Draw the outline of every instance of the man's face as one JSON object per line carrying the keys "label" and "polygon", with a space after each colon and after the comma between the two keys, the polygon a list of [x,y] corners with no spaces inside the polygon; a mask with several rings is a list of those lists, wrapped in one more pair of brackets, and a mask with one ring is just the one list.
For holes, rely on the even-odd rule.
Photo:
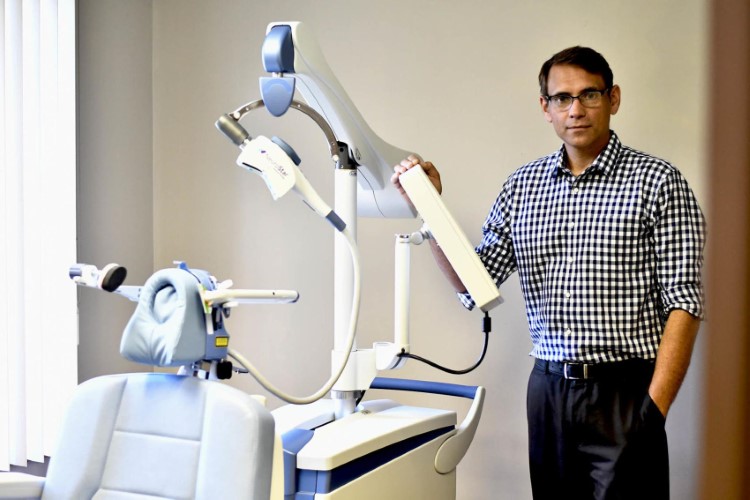
{"label": "man's face", "polygon": [[[603,95],[596,107],[586,107],[577,98],[567,110],[558,109],[541,96],[540,101],[545,117],[553,126],[557,135],[563,140],[569,153],[578,153],[596,156],[605,147],[609,140],[610,116],[618,111],[620,100],[620,89],[616,84],[609,92]],[[547,82],[547,92],[549,96],[564,94],[577,97],[588,90],[605,90],[605,84],[602,76],[592,74],[579,67],[570,65],[554,65],[550,70]]]}

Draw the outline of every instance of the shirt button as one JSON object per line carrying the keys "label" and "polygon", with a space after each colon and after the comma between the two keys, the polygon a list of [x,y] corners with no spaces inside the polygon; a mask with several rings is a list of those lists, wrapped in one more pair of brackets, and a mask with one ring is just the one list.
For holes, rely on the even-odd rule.
{"label": "shirt button", "polygon": [[566,336],[570,336],[572,334],[572,330],[569,328],[567,328],[564,333]]}
{"label": "shirt button", "polygon": [[574,262],[574,258],[571,256],[567,258],[567,262],[571,264]]}
{"label": "shirt button", "polygon": [[566,299],[570,299],[571,295],[571,293],[569,292],[565,292],[565,297]]}
{"label": "shirt button", "polygon": [[573,228],[575,227],[576,223],[574,222],[569,222],[568,225],[568,227],[572,229]]}
{"label": "shirt button", "polygon": [[579,192],[579,188],[574,188],[572,191],[573,194],[578,194]]}

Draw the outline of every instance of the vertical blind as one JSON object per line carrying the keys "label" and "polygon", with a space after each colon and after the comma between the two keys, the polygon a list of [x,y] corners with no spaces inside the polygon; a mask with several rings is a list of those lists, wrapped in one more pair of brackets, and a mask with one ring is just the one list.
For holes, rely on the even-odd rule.
{"label": "vertical blind", "polygon": [[8,470],[11,465],[26,466],[28,460],[41,462],[52,453],[62,413],[77,383],[77,308],[75,287],[67,276],[67,268],[76,260],[76,203],[75,0],[3,0],[0,15],[0,157],[2,164],[0,187],[0,470]]}

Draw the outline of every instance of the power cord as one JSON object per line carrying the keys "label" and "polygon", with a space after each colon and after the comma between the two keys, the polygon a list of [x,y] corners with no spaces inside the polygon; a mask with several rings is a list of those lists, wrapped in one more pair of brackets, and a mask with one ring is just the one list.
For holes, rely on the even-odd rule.
{"label": "power cord", "polygon": [[267,390],[279,398],[289,403],[299,405],[312,403],[325,396],[339,379],[345,368],[354,344],[360,306],[361,286],[359,252],[353,234],[347,226],[340,232],[346,239],[351,254],[353,270],[353,293],[349,325],[349,332],[347,338],[347,344],[345,348],[345,354],[336,371],[329,379],[316,393],[303,397],[294,396],[284,392],[275,386],[268,380],[245,358],[241,354],[230,347],[227,354],[235,360],[245,369]]}
{"label": "power cord", "polygon": [[461,375],[469,373],[478,367],[483,361],[487,351],[488,345],[489,334],[491,331],[491,319],[487,311],[485,311],[482,324],[482,330],[484,334],[484,342],[481,354],[477,360],[472,366],[465,369],[458,370],[445,367],[435,362],[411,353],[402,353],[397,356],[416,360],[426,364],[432,367],[447,373],[457,375]]}

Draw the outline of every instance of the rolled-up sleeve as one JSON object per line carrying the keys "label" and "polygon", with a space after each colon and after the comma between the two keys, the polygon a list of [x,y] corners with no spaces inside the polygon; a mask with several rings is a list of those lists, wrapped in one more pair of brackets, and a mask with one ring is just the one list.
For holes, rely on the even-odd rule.
{"label": "rolled-up sleeve", "polygon": [[[512,179],[508,179],[504,185],[491,210],[483,226],[483,236],[482,240],[475,250],[497,287],[503,282],[517,269],[511,234],[511,222],[512,218],[510,206],[512,197]],[[464,306],[471,311],[476,305],[469,292],[456,294]]]}
{"label": "rolled-up sleeve", "polygon": [[682,176],[676,171],[666,178],[661,188],[654,207],[654,244],[660,293],[663,308],[662,313],[666,317],[672,309],[684,310],[694,316],[703,319],[705,314],[704,300],[704,292],[702,283],[703,253],[706,237],[706,222],[693,193]]}

